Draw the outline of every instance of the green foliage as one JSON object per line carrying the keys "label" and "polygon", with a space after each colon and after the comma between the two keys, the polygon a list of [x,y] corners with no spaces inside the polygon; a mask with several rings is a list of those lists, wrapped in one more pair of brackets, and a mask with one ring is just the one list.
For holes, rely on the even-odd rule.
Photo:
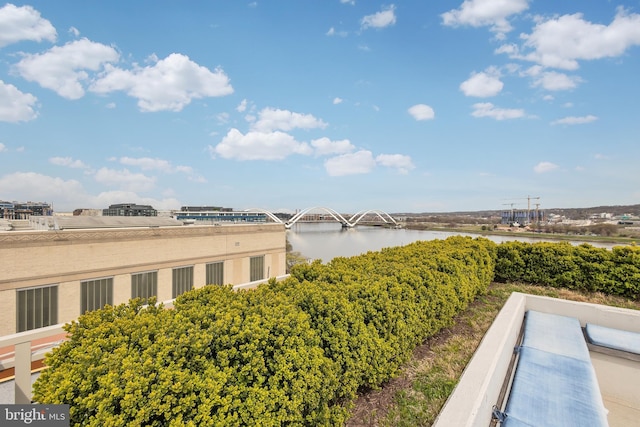
{"label": "green foliage", "polygon": [[591,292],[601,292],[633,299],[640,299],[640,248],[633,246],[619,246],[609,250],[585,244],[574,246],[568,243],[549,243],[545,242],[530,244],[519,242],[506,242],[497,246],[495,276],[498,281],[517,281]]}
{"label": "green foliage", "polygon": [[253,291],[233,292],[230,287],[208,286],[184,294],[177,299],[172,310],[142,304],[141,300],[84,314],[66,328],[70,338],[46,358],[47,368],[35,384],[34,399],[44,403],[70,403],[72,425],[108,425],[315,426],[344,424],[349,403],[360,388],[374,388],[393,377],[418,343],[452,322],[453,317],[488,286],[493,277],[496,245],[484,239],[456,237],[443,241],[421,242],[350,258],[337,258],[326,265],[318,263],[294,265],[290,279],[277,283],[273,280]]}

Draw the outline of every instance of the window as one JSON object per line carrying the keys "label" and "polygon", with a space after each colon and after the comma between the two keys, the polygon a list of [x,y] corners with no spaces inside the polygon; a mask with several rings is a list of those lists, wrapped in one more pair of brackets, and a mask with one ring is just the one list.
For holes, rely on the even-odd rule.
{"label": "window", "polygon": [[172,270],[173,276],[173,281],[172,298],[176,298],[180,295],[192,289],[193,285],[193,266],[188,267],[176,268]]}
{"label": "window", "polygon": [[260,280],[264,279],[264,256],[250,257],[250,281]]}
{"label": "window", "polygon": [[224,262],[218,262],[210,263],[206,265],[206,284],[219,285],[224,285]]}
{"label": "window", "polygon": [[151,297],[157,296],[157,271],[151,271],[149,272],[139,273],[131,275],[131,298],[141,298],[145,300],[149,299]]}
{"label": "window", "polygon": [[57,285],[43,287],[17,290],[17,318],[16,331],[20,332],[53,325],[57,324],[58,300],[58,289]]}
{"label": "window", "polygon": [[101,278],[103,279],[98,279],[81,282],[81,313],[83,313],[103,308],[106,305],[113,305],[113,278]]}

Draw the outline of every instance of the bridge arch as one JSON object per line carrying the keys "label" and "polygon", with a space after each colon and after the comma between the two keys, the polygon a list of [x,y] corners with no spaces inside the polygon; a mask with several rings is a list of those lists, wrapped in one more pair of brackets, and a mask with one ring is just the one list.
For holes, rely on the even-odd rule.
{"label": "bridge arch", "polygon": [[299,220],[305,215],[309,213],[314,210],[322,210],[326,212],[332,216],[335,220],[341,223],[345,226],[351,227],[354,226],[339,213],[331,208],[323,207],[311,207],[303,210],[294,215],[285,225],[286,228],[290,228]]}
{"label": "bridge arch", "polygon": [[[376,209],[371,209],[373,210],[360,211],[354,214],[349,220],[353,227],[359,222],[367,215],[371,213],[375,214],[385,223],[392,223],[397,226],[397,223],[391,215],[384,211]],[[386,219],[385,217],[386,214]]]}

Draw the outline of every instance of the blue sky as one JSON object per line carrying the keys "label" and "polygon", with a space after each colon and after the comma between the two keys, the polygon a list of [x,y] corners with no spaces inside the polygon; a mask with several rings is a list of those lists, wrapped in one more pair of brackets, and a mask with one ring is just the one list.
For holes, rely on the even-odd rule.
{"label": "blue sky", "polygon": [[588,0],[569,2],[519,0],[397,1],[389,3],[355,0],[188,1],[41,1],[0,3],[0,200],[47,201],[59,212],[129,202],[150,204],[159,209],[174,209],[186,204],[279,210],[326,206],[348,214],[368,208],[395,212],[439,212],[504,208],[509,203],[526,204],[526,196],[537,197],[541,208],[640,204],[640,1]]}

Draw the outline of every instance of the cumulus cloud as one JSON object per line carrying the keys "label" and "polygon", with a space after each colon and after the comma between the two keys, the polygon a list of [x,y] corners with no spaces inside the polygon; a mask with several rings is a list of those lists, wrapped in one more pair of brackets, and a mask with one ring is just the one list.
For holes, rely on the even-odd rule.
{"label": "cumulus cloud", "polygon": [[8,151],[7,150],[7,149],[5,145],[6,144],[0,143],[0,152]]}
{"label": "cumulus cloud", "polygon": [[16,172],[0,177],[0,194],[4,195],[10,200],[14,199],[40,201],[55,201],[62,204],[69,203],[81,200],[85,196],[85,192],[80,182],[73,180],[66,180],[33,172]]}
{"label": "cumulus cloud", "polygon": [[310,141],[311,146],[314,150],[314,154],[317,156],[323,156],[330,155],[347,153],[352,151],[356,148],[350,142],[349,140],[345,139],[346,140],[332,141],[328,137],[324,137]]}
{"label": "cumulus cloud", "polygon": [[123,190],[136,192],[139,191],[146,191],[152,189],[155,185],[156,177],[149,177],[141,173],[133,173],[126,169],[116,170],[103,167],[96,172],[94,176],[95,180],[100,183],[110,187],[118,187]]}
{"label": "cumulus cloud", "polygon": [[370,151],[366,150],[362,150],[354,153],[349,153],[330,158],[325,161],[324,164],[326,172],[331,176],[341,176],[359,174],[365,174],[370,172],[376,167],[376,161]]}
{"label": "cumulus cloud", "polygon": [[499,72],[495,68],[491,68],[483,72],[477,73],[473,73],[470,78],[460,84],[460,89],[466,96],[479,97],[491,97],[496,95],[502,91],[504,85],[500,78]]}
{"label": "cumulus cloud", "polygon": [[544,173],[552,171],[558,168],[558,165],[555,164],[547,161],[545,161],[538,163],[534,168],[534,172],[539,173]]}
{"label": "cumulus cloud", "polygon": [[30,94],[22,92],[11,84],[7,84],[0,80],[0,121],[9,122],[25,122],[35,119],[38,114],[33,108],[37,101],[36,97]]}
{"label": "cumulus cloud", "polygon": [[[546,67],[573,70],[579,67],[578,60],[592,60],[623,55],[625,51],[633,46],[640,45],[640,14],[630,14],[623,8],[618,8],[615,18],[609,25],[595,24],[583,19],[583,15],[579,13],[546,19],[539,18],[531,34],[523,35],[524,42],[521,48],[512,46],[508,49],[502,49],[503,53],[508,53],[513,57],[534,62]],[[557,42],[562,39],[562,43]]]}
{"label": "cumulus cloud", "polygon": [[278,131],[269,132],[251,131],[246,134],[242,134],[238,129],[232,128],[222,140],[221,142],[214,147],[210,146],[209,151],[213,157],[219,156],[226,159],[247,160],[281,160],[293,154],[299,154],[308,155],[312,154],[312,149],[308,144],[296,141],[294,137],[286,133]]}
{"label": "cumulus cloud", "polygon": [[398,154],[381,154],[376,157],[377,164],[387,167],[393,168],[397,169],[399,173],[404,174],[408,174],[409,171],[415,168],[415,167],[410,156]]}
{"label": "cumulus cloud", "polygon": [[343,99],[339,98],[340,97],[335,97],[333,100],[333,104],[335,105],[339,104],[343,102]]}
{"label": "cumulus cloud", "polygon": [[49,162],[54,165],[63,166],[76,169],[86,169],[90,167],[80,160],[75,160],[70,157],[49,157]]}
{"label": "cumulus cloud", "polygon": [[268,132],[276,130],[289,131],[296,128],[304,129],[325,128],[328,124],[310,114],[303,114],[279,109],[265,108],[259,112],[257,121],[252,125],[252,129],[259,132]]}
{"label": "cumulus cloud", "polygon": [[592,122],[598,119],[595,115],[588,115],[579,117],[571,116],[556,120],[550,123],[553,125],[569,125],[584,124]]}
{"label": "cumulus cloud", "polygon": [[544,72],[534,78],[533,85],[535,87],[542,87],[547,90],[552,91],[568,90],[576,88],[583,80],[577,76],[572,76],[552,71],[550,72]]}
{"label": "cumulus cloud", "polygon": [[408,109],[409,114],[419,121],[430,120],[434,119],[435,115],[433,108],[425,104],[416,104]]}
{"label": "cumulus cloud", "polygon": [[90,79],[86,70],[97,71],[108,63],[118,61],[119,53],[112,47],[84,39],[80,39],[61,46],[56,46],[41,54],[27,54],[14,67],[22,77],[29,81],[34,81],[43,87],[53,90],[61,96],[68,99],[79,99],[86,93],[82,83]]}
{"label": "cumulus cloud", "polygon": [[247,108],[248,101],[245,99],[244,98],[236,108],[236,111],[240,112],[244,112]]}
{"label": "cumulus cloud", "polygon": [[227,75],[219,67],[213,71],[192,61],[185,55],[174,53],[150,66],[143,67],[137,66],[131,70],[126,70],[109,65],[97,81],[90,87],[91,91],[98,93],[108,93],[116,91],[124,91],[130,96],[138,99],[138,107],[144,112],[167,111],[180,111],[194,99],[224,96],[234,92]]}
{"label": "cumulus cloud", "polygon": [[24,6],[18,7],[9,3],[0,9],[0,47],[1,47],[24,40],[40,42],[44,39],[54,43],[57,37],[57,33],[55,29],[49,21],[42,18],[39,12],[30,6]]}
{"label": "cumulus cloud", "polygon": [[456,27],[459,26],[469,26],[476,27],[489,26],[491,31],[495,33],[498,38],[503,38],[504,34],[512,30],[512,27],[508,20],[510,16],[518,14],[528,9],[528,0],[465,0],[459,8],[448,11],[441,15],[444,25]]}
{"label": "cumulus cloud", "polygon": [[148,171],[152,170],[164,173],[183,173],[189,175],[189,179],[194,179],[198,181],[202,180],[203,178],[194,176],[193,168],[188,166],[178,165],[174,166],[171,162],[163,159],[144,157],[137,158],[127,157],[122,157],[118,160],[120,164],[128,166],[138,167],[144,171]]}
{"label": "cumulus cloud", "polygon": [[477,103],[473,105],[474,112],[472,112],[472,116],[477,117],[487,117],[492,118],[498,120],[521,118],[525,116],[524,110],[520,109],[505,109],[499,108],[495,106],[491,103]]}
{"label": "cumulus cloud", "polygon": [[361,21],[361,29],[374,28],[378,29],[387,27],[396,24],[395,5],[392,4],[386,8],[374,14],[363,17]]}

